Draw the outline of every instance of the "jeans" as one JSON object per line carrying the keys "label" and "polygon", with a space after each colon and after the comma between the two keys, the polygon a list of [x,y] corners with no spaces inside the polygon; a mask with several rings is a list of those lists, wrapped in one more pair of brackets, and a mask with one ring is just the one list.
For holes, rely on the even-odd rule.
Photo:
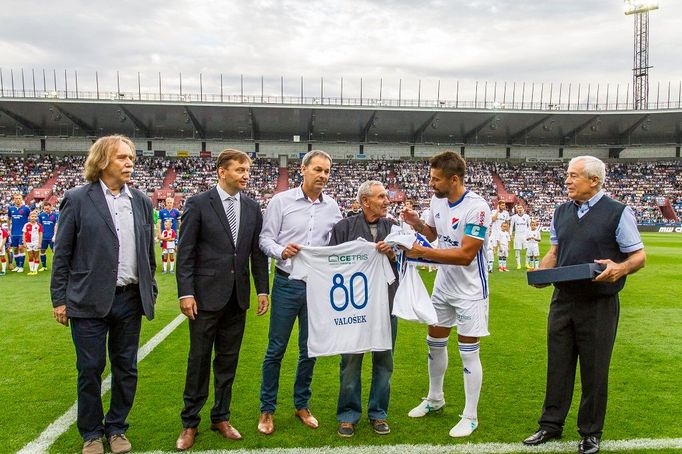
{"label": "jeans", "polygon": [[261,402],[260,411],[274,413],[276,408],[281,362],[287,346],[295,320],[299,320],[298,328],[299,332],[298,338],[299,356],[294,389],[294,403],[296,409],[307,408],[311,393],[310,387],[316,358],[309,358],[307,349],[308,329],[308,324],[306,300],[306,283],[299,280],[290,280],[286,277],[276,273],[273,283],[268,346],[262,368]]}
{"label": "jeans", "polygon": [[[141,325],[142,307],[139,291],[135,289],[115,294],[112,310],[103,318],[70,318],[71,333],[76,352],[78,377],[77,382],[78,409],[77,414],[77,427],[83,439],[87,441],[104,435],[109,436],[126,433],[128,426],[126,419],[132,407],[135,395],[137,382],[137,357]],[[112,378],[110,408],[105,418],[101,397],[101,382],[106,363],[107,346],[108,348]]]}
{"label": "jeans", "polygon": [[[342,354],[340,365],[340,384],[337,411],[337,421],[342,422],[347,422],[355,424],[359,421],[362,413],[361,391],[361,377],[362,363],[364,354]],[[367,412],[369,420],[382,420],[387,418],[390,395],[390,381],[393,369],[393,350],[372,352],[372,378]],[[394,348],[397,329],[397,320],[396,316],[391,316],[392,344]]]}

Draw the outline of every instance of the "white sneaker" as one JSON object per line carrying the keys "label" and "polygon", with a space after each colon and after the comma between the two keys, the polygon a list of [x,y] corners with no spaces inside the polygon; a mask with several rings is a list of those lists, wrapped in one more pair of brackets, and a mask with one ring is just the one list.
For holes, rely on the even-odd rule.
{"label": "white sneaker", "polygon": [[13,271],[17,272],[18,273],[23,273],[24,271],[23,267],[15,267]]}
{"label": "white sneaker", "polygon": [[477,419],[473,419],[462,415],[460,415],[462,419],[450,430],[449,435],[452,437],[465,437],[470,436],[473,432],[478,427],[478,423]]}
{"label": "white sneaker", "polygon": [[408,417],[417,418],[422,417],[430,413],[438,411],[442,409],[446,405],[444,400],[435,401],[427,398],[423,398],[422,402],[408,413]]}

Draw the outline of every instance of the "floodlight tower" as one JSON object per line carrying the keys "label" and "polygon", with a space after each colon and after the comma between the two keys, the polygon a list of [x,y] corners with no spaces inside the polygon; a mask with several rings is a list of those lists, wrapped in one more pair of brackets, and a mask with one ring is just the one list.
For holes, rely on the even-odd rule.
{"label": "floodlight tower", "polygon": [[636,0],[624,0],[625,4],[625,15],[634,15],[634,53],[633,76],[633,100],[634,110],[647,109],[647,105],[649,86],[648,82],[649,58],[649,12],[658,9],[658,1]]}

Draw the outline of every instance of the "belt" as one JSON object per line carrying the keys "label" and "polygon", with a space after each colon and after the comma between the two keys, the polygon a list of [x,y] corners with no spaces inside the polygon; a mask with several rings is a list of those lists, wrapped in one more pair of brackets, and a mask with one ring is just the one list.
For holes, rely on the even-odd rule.
{"label": "belt", "polygon": [[277,267],[275,267],[275,273],[281,276],[288,278],[290,274],[284,271]]}
{"label": "belt", "polygon": [[122,286],[117,286],[115,292],[117,294],[118,294],[134,290],[136,291],[140,288],[138,283],[132,283]]}

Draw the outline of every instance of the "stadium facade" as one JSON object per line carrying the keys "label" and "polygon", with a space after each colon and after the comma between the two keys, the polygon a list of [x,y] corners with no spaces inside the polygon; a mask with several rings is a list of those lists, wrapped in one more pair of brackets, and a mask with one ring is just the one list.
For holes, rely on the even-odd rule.
{"label": "stadium facade", "polygon": [[546,103],[519,103],[507,105],[490,102],[478,103],[475,108],[459,108],[449,102],[415,102],[368,99],[340,100],[333,98],[266,98],[254,96],[205,97],[191,96],[167,101],[148,96],[123,93],[73,98],[73,93],[55,92],[32,96],[24,92],[11,91],[0,96],[0,152],[5,154],[42,153],[84,153],[98,136],[114,133],[123,133],[133,138],[141,155],[166,157],[207,156],[229,147],[239,148],[260,157],[296,157],[312,148],[322,148],[336,159],[403,159],[428,157],[444,149],[458,150],[468,159],[563,159],[587,153],[606,159],[634,159],[679,158],[682,139],[682,110],[679,105],[673,108],[641,110],[604,110],[608,105],[557,105]]}

